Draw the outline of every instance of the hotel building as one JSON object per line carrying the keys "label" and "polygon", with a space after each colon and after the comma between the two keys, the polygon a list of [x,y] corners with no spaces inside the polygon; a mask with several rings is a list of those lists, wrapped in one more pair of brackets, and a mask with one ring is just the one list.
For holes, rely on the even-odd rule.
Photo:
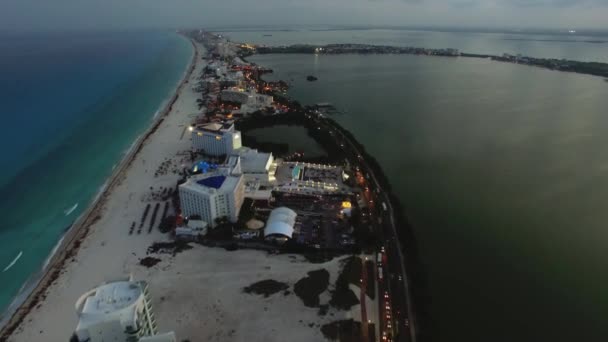
{"label": "hotel building", "polygon": [[243,176],[230,173],[229,169],[223,168],[212,172],[193,176],[184,183],[179,186],[179,194],[182,213],[183,217],[189,217],[193,215],[199,215],[201,219],[213,227],[217,226],[216,218],[226,217],[232,222],[236,222],[244,199],[245,186]]}
{"label": "hotel building", "polygon": [[236,131],[232,122],[228,122],[224,123],[210,123],[202,125],[196,127],[192,127],[192,133],[191,131],[193,149],[200,151],[208,155],[215,156],[230,155],[235,150],[239,149],[242,145],[240,132]]}
{"label": "hotel building", "polygon": [[148,285],[145,281],[134,281],[130,277],[123,279],[103,284],[83,294],[76,303],[76,309],[79,320],[76,330],[73,335],[71,341],[84,342],[124,341],[131,342],[177,342],[174,333],[157,334],[157,326],[150,303]]}

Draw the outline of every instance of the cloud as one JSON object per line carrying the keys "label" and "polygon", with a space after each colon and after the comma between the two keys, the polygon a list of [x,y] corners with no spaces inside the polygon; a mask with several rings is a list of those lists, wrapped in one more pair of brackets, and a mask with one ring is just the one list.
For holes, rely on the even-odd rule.
{"label": "cloud", "polygon": [[501,0],[497,2],[505,5],[517,7],[547,7],[551,8],[578,7],[604,7],[608,6],[608,0]]}
{"label": "cloud", "polygon": [[0,30],[15,29],[36,29],[40,30],[59,29],[169,28],[203,26],[224,27],[238,25],[242,26],[269,25],[338,25],[449,26],[484,26],[488,27],[513,26],[585,27],[606,28],[608,15],[608,0],[305,0],[171,0],[55,0],[51,1],[29,0],[0,0]]}

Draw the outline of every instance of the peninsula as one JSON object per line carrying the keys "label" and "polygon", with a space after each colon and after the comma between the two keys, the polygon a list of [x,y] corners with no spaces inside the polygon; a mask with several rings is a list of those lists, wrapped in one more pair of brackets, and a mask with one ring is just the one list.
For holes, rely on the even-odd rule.
{"label": "peninsula", "polygon": [[497,61],[534,66],[552,70],[593,75],[603,77],[608,77],[608,63],[575,61],[571,60],[548,58],[537,58],[519,55],[506,54],[500,55],[476,54],[462,52],[456,49],[449,48],[443,49],[437,49],[414,47],[405,47],[378,45],[362,44],[339,44],[317,45],[298,45],[280,46],[250,46],[250,54],[290,54],[294,53],[307,54],[403,54],[452,57],[485,58]]}
{"label": "peninsula", "polygon": [[[133,321],[118,333],[137,341],[218,340],[251,341],[314,341],[319,340],[356,341],[416,341],[421,334],[415,308],[418,273],[415,238],[377,162],[349,132],[314,107],[302,105],[284,95],[288,85],[284,81],[266,82],[261,76],[273,71],[250,63],[243,58],[251,51],[246,45],[230,42],[220,35],[199,30],[179,32],[192,40],[193,60],[168,104],[112,175],[104,192],[69,230],[58,253],[52,259],[38,283],[21,305],[10,312],[0,334],[1,341],[88,341],[90,336],[115,337],[109,327],[121,324],[110,311],[132,308]],[[248,136],[250,130],[284,124],[299,127],[324,148],[325,156],[312,159],[300,153],[290,154],[278,144],[263,144]],[[142,306],[120,296],[120,292],[135,296]],[[147,317],[145,324],[139,321],[136,312]]]}

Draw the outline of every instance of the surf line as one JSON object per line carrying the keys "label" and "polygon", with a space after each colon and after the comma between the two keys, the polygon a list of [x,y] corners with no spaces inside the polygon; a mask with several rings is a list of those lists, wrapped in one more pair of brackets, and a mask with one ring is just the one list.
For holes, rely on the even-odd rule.
{"label": "surf line", "polygon": [[75,204],[70,208],[64,211],[65,216],[67,216],[71,214],[78,206],[78,203]]}
{"label": "surf line", "polygon": [[20,251],[19,253],[11,263],[7,266],[6,266],[2,272],[5,272],[14,266],[16,263],[21,257],[23,253],[23,251]]}

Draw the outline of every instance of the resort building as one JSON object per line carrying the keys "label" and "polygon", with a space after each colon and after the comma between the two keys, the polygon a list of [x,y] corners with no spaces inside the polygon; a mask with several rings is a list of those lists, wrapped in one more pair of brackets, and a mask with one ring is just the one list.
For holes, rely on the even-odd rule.
{"label": "resort building", "polygon": [[264,230],[264,235],[265,239],[280,242],[284,242],[292,238],[297,215],[294,211],[286,207],[280,207],[271,211]]}
{"label": "resort building", "polygon": [[242,105],[237,112],[243,114],[247,114],[273,106],[273,97],[269,95],[260,94],[252,90],[246,92],[243,88],[235,88],[224,89],[220,94],[220,99],[224,101],[237,103]]}
{"label": "resort building", "polygon": [[244,88],[246,85],[242,71],[237,71],[235,72],[230,72],[225,75],[225,77],[222,77],[220,82],[222,87],[229,87]]}
{"label": "resort building", "polygon": [[201,151],[207,155],[216,156],[227,155],[231,154],[234,150],[239,149],[242,145],[240,132],[235,130],[233,122],[225,122],[223,123],[210,123],[191,128],[192,134],[192,145],[194,150]]}
{"label": "resort building", "polygon": [[275,173],[277,181],[277,184],[273,190],[277,191],[295,193],[306,195],[320,195],[332,193],[337,194],[347,194],[351,191],[349,187],[343,183],[343,179],[347,179],[343,170],[341,167],[328,165],[293,162],[282,162]]}
{"label": "resort building", "polygon": [[89,342],[123,341],[146,342],[175,342],[176,338],[173,332],[157,335],[157,325],[151,308],[147,283],[143,281],[133,281],[131,277],[106,283],[82,295],[75,304],[79,320],[76,330],[70,341]]}
{"label": "resort building", "polygon": [[227,160],[233,170],[238,170],[238,173],[242,173],[246,182],[250,182],[254,181],[264,185],[268,185],[276,180],[275,176],[277,168],[277,164],[272,154],[273,153],[264,153],[257,150],[246,147],[243,147],[233,152],[235,153]]}
{"label": "resort building", "polygon": [[202,236],[206,236],[208,229],[208,223],[202,220],[189,219],[186,225],[175,228],[175,234],[176,238],[189,239],[195,239]]}
{"label": "resort building", "polygon": [[179,193],[182,215],[186,217],[197,215],[211,227],[217,226],[216,219],[226,217],[232,222],[237,222],[239,212],[244,199],[245,186],[243,176],[232,173],[229,169],[222,168],[212,172],[193,176],[187,180],[187,182],[179,186]]}
{"label": "resort building", "polygon": [[220,95],[220,99],[223,101],[232,102],[236,103],[243,104],[247,103],[249,100],[250,94],[240,89],[232,88],[230,89],[226,89],[221,91]]}

